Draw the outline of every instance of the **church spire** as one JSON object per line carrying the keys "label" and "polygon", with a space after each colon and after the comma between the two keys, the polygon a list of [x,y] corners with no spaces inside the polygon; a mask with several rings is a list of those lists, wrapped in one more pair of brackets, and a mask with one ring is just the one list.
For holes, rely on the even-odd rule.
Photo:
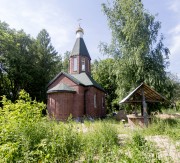
{"label": "church spire", "polygon": [[73,48],[72,53],[71,51],[71,56],[76,56],[80,55],[78,56],[83,56],[87,57],[91,60],[89,53],[86,46],[83,38],[84,32],[84,30],[79,26],[76,31],[76,41]]}
{"label": "church spire", "polygon": [[87,72],[85,73],[90,74],[90,61],[91,59],[88,51],[83,38],[84,32],[85,31],[81,28],[80,24],[76,31],[76,41],[74,45],[73,49],[70,56],[70,66],[69,71],[70,69],[70,74],[75,74],[79,73],[78,74],[82,72]]}

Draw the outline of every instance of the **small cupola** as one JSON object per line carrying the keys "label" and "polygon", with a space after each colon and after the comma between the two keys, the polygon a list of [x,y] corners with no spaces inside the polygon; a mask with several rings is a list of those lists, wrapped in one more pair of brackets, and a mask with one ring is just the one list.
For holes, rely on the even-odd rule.
{"label": "small cupola", "polygon": [[77,30],[76,31],[76,38],[83,38],[84,33],[83,29],[79,26]]}
{"label": "small cupola", "polygon": [[84,30],[79,26],[76,31],[76,41],[74,45],[73,49],[70,56],[70,62],[69,73],[72,74],[79,74],[83,72],[84,72],[90,75],[90,63],[91,59],[88,51],[83,38],[84,32]]}

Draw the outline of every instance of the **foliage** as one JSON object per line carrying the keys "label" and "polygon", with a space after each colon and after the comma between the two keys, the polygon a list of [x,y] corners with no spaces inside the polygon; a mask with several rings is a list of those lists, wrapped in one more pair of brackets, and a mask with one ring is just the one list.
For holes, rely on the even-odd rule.
{"label": "foliage", "polygon": [[166,95],[173,89],[170,82],[165,70],[168,65],[168,55],[169,51],[168,48],[164,47],[163,40],[163,35],[159,35],[159,30],[161,26],[160,22],[155,20],[155,17],[145,10],[141,1],[137,0],[114,0],[112,4],[103,4],[103,11],[107,17],[109,26],[112,32],[112,41],[110,45],[103,43],[101,45],[101,50],[104,54],[112,56],[116,60],[114,72],[116,74],[117,90],[118,97],[122,99],[126,95],[133,89],[138,86],[142,82],[144,82],[151,86],[155,88],[155,90]]}
{"label": "foliage", "polygon": [[[49,82],[49,81],[53,79],[55,75],[60,72],[62,68],[61,55],[60,57],[54,48],[51,43],[51,39],[48,33],[45,29],[44,29],[40,31],[36,39],[36,50],[37,56],[38,58],[36,67],[37,69],[35,74],[37,75],[34,80],[36,83],[30,89],[30,91],[32,91],[34,87],[40,88],[41,89],[37,92],[36,96],[39,99],[46,101],[46,95],[47,85]],[[40,79],[42,80],[39,80]]]}
{"label": "foliage", "polygon": [[150,124],[150,127],[144,130],[143,133],[145,135],[164,135],[168,136],[172,139],[175,140],[179,140],[180,138],[180,130],[179,126],[180,124],[180,120],[178,119],[158,119],[158,118],[153,120],[152,124]]}
{"label": "foliage", "polygon": [[117,96],[115,92],[117,88],[116,80],[116,76],[113,71],[115,67],[114,66],[115,60],[110,58],[107,59],[98,61],[96,60],[95,60],[92,66],[92,75],[95,80],[105,89],[106,93],[106,102],[107,110],[110,112],[112,112],[115,101],[114,101],[117,97]]}
{"label": "foliage", "polygon": [[0,38],[1,42],[0,47],[0,75],[1,81],[0,86],[2,90],[2,94],[1,95],[5,94],[6,95],[10,98],[14,100],[17,98],[17,94],[20,88],[22,87],[26,87],[27,84],[29,83],[24,80],[31,81],[31,70],[34,60],[33,61],[33,56],[34,55],[30,56],[31,51],[31,47],[32,41],[30,37],[23,32],[25,31],[15,31],[14,29],[10,29],[6,23],[1,23],[0,21]]}
{"label": "foliage", "polygon": [[[5,135],[7,130],[8,131],[10,132],[11,128],[13,129],[13,126],[18,125],[25,124],[31,122],[36,122],[40,120],[42,115],[42,111],[45,107],[46,106],[42,103],[38,103],[36,100],[32,101],[30,96],[23,90],[19,93],[19,97],[17,101],[14,103],[6,98],[4,95],[2,99],[3,108],[0,108],[0,121],[1,125],[0,130],[2,135],[3,131]],[[5,139],[2,137],[1,137],[1,138]]]}
{"label": "foliage", "polygon": [[67,50],[64,54],[63,61],[62,65],[63,69],[64,72],[68,73],[69,64],[70,52],[68,51]]}
{"label": "foliage", "polygon": [[[72,121],[68,121],[67,123],[59,122],[53,120],[49,121],[46,117],[42,117],[41,113],[45,106],[43,103],[38,103],[36,100],[32,101],[29,95],[23,90],[22,90],[17,101],[13,103],[4,96],[2,102],[4,107],[0,109],[0,162],[74,162],[78,161],[83,162],[163,162],[159,157],[158,152],[153,143],[146,140],[143,136],[150,135],[166,135],[175,140],[179,140],[179,120],[157,120],[147,128],[131,130],[130,128],[126,128],[121,124],[110,119],[106,120],[97,120],[93,122],[85,121],[84,124],[78,124]],[[127,138],[121,139],[119,135],[126,134]]]}
{"label": "foliage", "polygon": [[132,140],[129,145],[129,146],[131,153],[132,156],[131,156],[135,162],[150,162],[148,163],[155,162],[161,162],[161,160],[158,155],[157,152],[157,151],[153,145],[151,144],[153,143],[148,142],[144,137],[137,133],[135,133],[132,138]]}
{"label": "foliage", "polygon": [[177,101],[176,106],[176,110],[180,112],[180,101]]}
{"label": "foliage", "polygon": [[171,96],[172,101],[176,103],[176,101],[178,105],[178,100],[180,100],[180,80],[177,75],[171,74],[173,73],[168,73],[169,81],[170,79],[169,83],[171,84],[169,88],[169,96]]}
{"label": "foliage", "polygon": [[[179,127],[178,129],[179,120],[154,121],[155,124],[150,125],[149,128],[131,130],[130,128],[126,128],[121,124],[110,119],[106,120],[97,120],[93,122],[85,121],[84,124],[76,123],[72,121],[68,121],[67,123],[59,122],[52,120],[50,121],[46,118],[41,116],[42,109],[46,106],[42,103],[40,103],[31,100],[30,96],[25,91],[21,91],[18,100],[14,103],[4,97],[2,102],[4,107],[0,109],[0,162],[74,162],[78,161],[83,162],[162,162],[159,157],[157,149],[155,149],[154,145],[145,139],[143,135],[166,134],[170,136],[176,134],[175,140],[179,140]],[[120,139],[118,134],[122,135],[123,134],[127,135],[128,139]]]}
{"label": "foliage", "polygon": [[0,22],[0,95],[6,95],[10,99],[14,101],[17,99],[19,91],[22,89],[24,89],[29,92],[32,97],[40,101],[46,100],[46,86],[48,83],[54,76],[57,72],[61,71],[62,66],[61,63],[61,57],[57,53],[51,43],[50,36],[46,30],[42,30],[38,35],[37,39],[32,38],[31,36],[26,34],[23,30],[17,31],[14,29],[9,28],[8,24]]}

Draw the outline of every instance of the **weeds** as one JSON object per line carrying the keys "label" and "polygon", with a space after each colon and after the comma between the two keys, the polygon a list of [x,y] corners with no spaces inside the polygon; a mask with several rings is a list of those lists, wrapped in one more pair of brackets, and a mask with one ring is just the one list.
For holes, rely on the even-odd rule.
{"label": "weeds", "polygon": [[[70,120],[66,123],[57,122],[52,120],[50,121],[46,118],[41,117],[41,112],[45,105],[32,100],[25,92],[22,92],[19,100],[13,103],[4,97],[3,101],[4,107],[0,111],[0,163],[13,162],[57,162],[124,162],[161,162],[158,155],[158,152],[152,143],[145,140],[144,135],[149,135],[166,134],[176,140],[179,140],[179,120],[155,120],[153,124],[149,126],[149,128],[133,131],[122,126],[124,125],[110,119],[106,120],[97,120],[93,122],[85,121],[83,125],[78,123],[78,124]],[[119,143],[118,134],[125,134],[129,137],[123,144]],[[84,127],[87,130],[84,132]]]}
{"label": "weeds", "polygon": [[148,128],[143,129],[142,134],[145,135],[166,135],[170,137],[172,139],[176,141],[176,140],[180,140],[180,119],[161,119],[155,118]]}
{"label": "weeds", "polygon": [[135,133],[132,138],[132,140],[128,147],[130,151],[132,160],[133,160],[133,162],[143,163],[144,162],[150,162],[148,163],[155,162],[161,162],[161,161],[158,155],[158,152],[152,143],[151,144],[146,140],[145,139],[143,136],[138,133]]}

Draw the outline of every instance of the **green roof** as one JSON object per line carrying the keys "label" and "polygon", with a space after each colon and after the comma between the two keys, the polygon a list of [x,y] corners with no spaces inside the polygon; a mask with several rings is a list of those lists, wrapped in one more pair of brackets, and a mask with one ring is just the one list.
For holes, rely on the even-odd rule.
{"label": "green roof", "polygon": [[64,72],[61,72],[53,78],[48,84],[47,87],[48,87],[58,78],[60,77],[58,76],[64,75],[70,79],[74,82],[79,85],[82,85],[82,83],[81,83],[75,78],[69,74]]}
{"label": "green roof", "polygon": [[63,83],[61,83],[52,88],[47,91],[47,93],[61,92],[74,92],[76,91],[72,88]]}
{"label": "green roof", "polygon": [[83,38],[77,38],[75,44],[71,53],[71,56],[74,56],[79,55],[87,57],[91,59],[88,51],[84,41]]}
{"label": "green roof", "polygon": [[105,91],[91,76],[83,72],[84,73],[76,74],[71,74],[71,76],[75,78],[81,83],[86,86],[93,86],[103,91]]}
{"label": "green roof", "polygon": [[[62,72],[60,73],[53,79],[49,82],[48,87],[58,78],[62,75],[64,75],[70,79],[71,80],[78,85],[87,86],[93,86],[105,92],[105,91],[92,77],[84,72],[79,74],[69,74]],[[58,87],[58,85],[52,88],[54,90],[49,89],[47,93],[49,93],[59,91],[70,91],[70,90],[71,88],[65,84],[63,85],[65,86],[62,85]],[[70,89],[67,89],[67,87],[70,88]],[[56,89],[58,90],[55,90]]]}

